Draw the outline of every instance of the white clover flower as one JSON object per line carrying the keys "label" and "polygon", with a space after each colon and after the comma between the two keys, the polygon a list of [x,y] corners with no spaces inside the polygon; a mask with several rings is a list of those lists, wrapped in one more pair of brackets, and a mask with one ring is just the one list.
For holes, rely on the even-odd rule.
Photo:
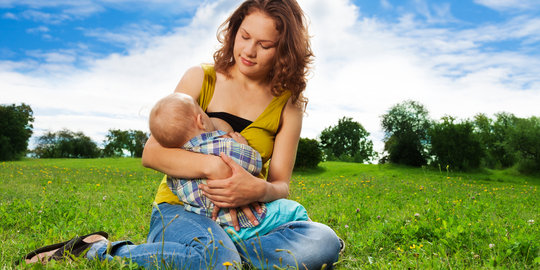
{"label": "white clover flower", "polygon": [[534,220],[531,219],[531,220],[526,221],[531,225],[534,224]]}
{"label": "white clover flower", "polygon": [[415,213],[414,216],[416,217],[420,217],[420,214],[419,213]]}
{"label": "white clover flower", "polygon": [[489,244],[489,248],[492,249],[495,247],[495,244]]}

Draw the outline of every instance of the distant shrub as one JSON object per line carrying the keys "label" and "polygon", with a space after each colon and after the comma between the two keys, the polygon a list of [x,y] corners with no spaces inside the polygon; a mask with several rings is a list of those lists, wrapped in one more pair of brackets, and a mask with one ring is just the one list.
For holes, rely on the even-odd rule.
{"label": "distant shrub", "polygon": [[518,156],[518,169],[520,172],[528,174],[540,172],[540,118],[536,117],[532,117],[527,119],[519,118],[515,120],[515,124],[510,134],[510,145],[516,152]]}
{"label": "distant shrub", "polygon": [[39,158],[95,158],[100,156],[100,150],[95,142],[92,141],[91,138],[85,135],[81,132],[75,132],[65,129],[55,132],[47,132],[38,138],[38,143],[33,153]]}
{"label": "distant shrub", "polygon": [[479,114],[475,116],[473,123],[475,127],[475,132],[479,138],[485,155],[482,162],[482,165],[493,169],[500,169],[512,167],[517,162],[517,153],[510,144],[510,133],[515,125],[517,118],[512,114],[503,112],[495,114],[496,118],[492,119],[488,118],[485,114]]}
{"label": "distant shrub", "polygon": [[320,148],[319,143],[317,140],[305,138],[300,138],[297,152],[296,157],[295,168],[316,168],[322,160],[322,152]]}
{"label": "distant shrub", "polygon": [[433,124],[429,131],[429,135],[431,138],[431,154],[435,157],[434,162],[442,166],[448,166],[462,170],[475,169],[480,167],[481,161],[484,154],[478,135],[474,133],[474,125],[469,121],[463,121],[459,123],[454,123],[454,118],[450,117],[443,117],[442,122]]}

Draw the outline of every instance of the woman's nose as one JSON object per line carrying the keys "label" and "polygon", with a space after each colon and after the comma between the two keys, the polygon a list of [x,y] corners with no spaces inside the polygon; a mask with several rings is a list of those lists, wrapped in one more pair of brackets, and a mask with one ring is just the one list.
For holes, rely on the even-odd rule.
{"label": "woman's nose", "polygon": [[256,57],[256,44],[255,44],[251,42],[247,44],[246,45],[244,48],[245,54],[250,57]]}

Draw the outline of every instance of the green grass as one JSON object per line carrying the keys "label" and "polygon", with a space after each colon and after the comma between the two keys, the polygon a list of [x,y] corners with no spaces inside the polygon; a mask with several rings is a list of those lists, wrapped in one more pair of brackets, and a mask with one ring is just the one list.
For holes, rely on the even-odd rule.
{"label": "green grass", "polygon": [[[466,269],[474,268],[540,269],[540,197],[538,191],[540,178],[521,176],[512,171],[485,171],[466,174],[443,170],[419,169],[386,165],[366,165],[350,163],[325,162],[318,169],[295,172],[291,186],[291,199],[296,200],[305,206],[313,220],[330,225],[346,242],[348,247],[338,263],[338,269],[405,269],[409,268]],[[139,159],[60,159],[56,160],[30,160],[0,163],[0,266],[11,269],[14,261],[35,248],[98,230],[108,231],[112,240],[128,239],[138,244],[145,241],[153,199],[162,174],[141,167]],[[79,260],[70,263],[60,262],[47,265],[47,268],[107,269],[130,268],[117,262],[106,263]]]}

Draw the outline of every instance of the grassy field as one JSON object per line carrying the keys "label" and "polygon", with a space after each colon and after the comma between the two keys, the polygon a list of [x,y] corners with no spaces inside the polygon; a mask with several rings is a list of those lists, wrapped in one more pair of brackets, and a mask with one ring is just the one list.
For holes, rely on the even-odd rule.
{"label": "grassy field", "polygon": [[[540,197],[538,191],[540,178],[515,175],[510,171],[491,171],[467,174],[455,173],[450,169],[432,170],[383,165],[366,165],[350,163],[325,162],[316,170],[295,172],[291,185],[291,199],[297,200],[307,208],[312,219],[329,225],[347,242],[347,249],[338,263],[338,269],[471,269],[501,268],[506,269],[540,269]],[[12,268],[14,261],[35,248],[70,238],[74,235],[101,230],[109,232],[112,240],[129,239],[136,243],[144,243],[148,227],[151,205],[161,174],[141,167],[139,159],[60,160],[32,160],[0,163],[0,240],[3,244],[0,250],[0,268]],[[47,265],[48,268],[67,268],[109,269],[130,268],[117,262],[104,263],[79,260],[73,263],[60,262]]]}

